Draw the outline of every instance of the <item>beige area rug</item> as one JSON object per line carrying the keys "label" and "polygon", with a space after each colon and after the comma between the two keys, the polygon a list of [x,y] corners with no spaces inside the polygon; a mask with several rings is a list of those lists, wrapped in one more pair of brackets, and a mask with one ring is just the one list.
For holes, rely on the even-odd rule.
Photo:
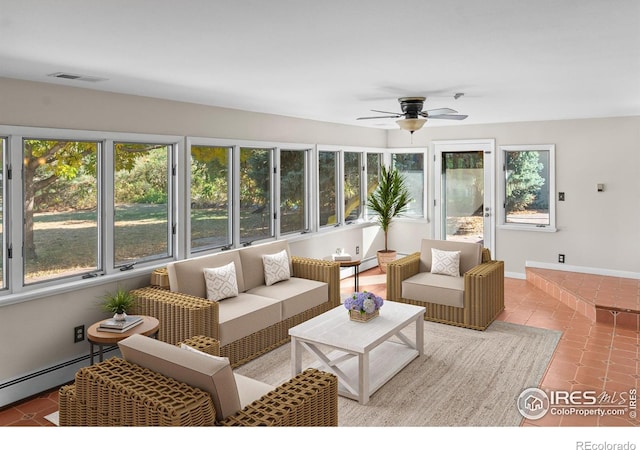
{"label": "beige area rug", "polygon": [[[517,398],[524,389],[538,386],[551,359],[561,335],[559,331],[548,330],[496,321],[483,332],[429,322],[425,322],[425,355],[416,359],[377,391],[366,405],[340,396],[338,400],[339,426],[394,426],[519,426],[522,418],[516,407]],[[236,372],[276,386],[290,378],[290,343],[238,368]],[[413,324],[405,329],[406,336],[416,336]],[[305,351],[304,368],[313,362],[311,355]]]}

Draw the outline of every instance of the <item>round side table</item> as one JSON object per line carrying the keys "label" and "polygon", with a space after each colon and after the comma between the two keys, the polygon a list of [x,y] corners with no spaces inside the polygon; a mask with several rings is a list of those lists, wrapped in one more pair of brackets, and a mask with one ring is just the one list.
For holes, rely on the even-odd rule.
{"label": "round side table", "polygon": [[357,259],[359,260],[342,261],[338,261],[340,265],[340,267],[346,267],[344,268],[353,267],[354,269],[354,287],[355,291],[353,292],[358,292],[359,288],[359,269],[361,262],[361,260]]}
{"label": "round side table", "polygon": [[124,332],[120,333],[99,331],[97,329],[105,319],[95,323],[90,326],[87,331],[87,336],[90,346],[90,360],[92,365],[94,362],[94,345],[98,346],[99,361],[103,362],[103,347],[106,345],[115,345],[121,340],[126,338],[134,334],[141,334],[145,336],[157,337],[159,326],[159,322],[157,318],[149,316],[139,316],[143,319],[141,323]]}

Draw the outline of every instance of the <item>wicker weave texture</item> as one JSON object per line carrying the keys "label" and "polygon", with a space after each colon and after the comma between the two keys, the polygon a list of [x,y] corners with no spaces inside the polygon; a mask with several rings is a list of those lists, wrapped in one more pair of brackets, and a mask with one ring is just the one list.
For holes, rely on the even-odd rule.
{"label": "wicker weave texture", "polygon": [[62,387],[59,392],[60,426],[199,426],[215,424],[215,411],[210,396],[203,391],[118,358],[111,358],[105,361],[79,370],[76,374],[74,385]]}
{"label": "wicker weave texture", "polygon": [[236,414],[227,418],[221,424],[225,426],[294,426],[305,427],[316,426],[325,427],[338,425],[338,386],[337,379],[334,375],[314,369],[308,369],[252,403]]}
{"label": "wicker weave texture", "polygon": [[387,268],[387,295],[389,300],[401,302],[425,307],[425,320],[479,330],[485,330],[504,309],[504,261],[490,260],[490,252],[486,248],[483,252],[483,262],[464,274],[464,308],[402,298],[402,281],[418,273],[420,261],[420,252],[415,253],[390,263]]}
{"label": "wicker weave texture", "polygon": [[130,291],[136,297],[136,303],[132,312],[134,314],[154,316],[159,320],[160,324],[158,339],[168,343],[175,344],[195,335],[204,335],[218,339],[218,304],[205,299],[154,287],[146,287]]}
{"label": "wicker weave texture", "polygon": [[59,392],[60,426],[205,426],[214,425],[237,426],[338,426],[337,400],[337,380],[334,375],[314,369],[308,369],[220,423],[215,423],[215,413],[210,396],[203,391],[118,358],[112,358],[101,363],[81,369],[77,372],[75,384],[62,387]]}

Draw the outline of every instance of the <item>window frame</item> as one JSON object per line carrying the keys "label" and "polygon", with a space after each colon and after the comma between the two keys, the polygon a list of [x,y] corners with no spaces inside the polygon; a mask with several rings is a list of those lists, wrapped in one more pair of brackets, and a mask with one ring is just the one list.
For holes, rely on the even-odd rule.
{"label": "window frame", "polygon": [[[107,198],[111,198],[109,206],[114,210],[107,215],[113,219],[112,226],[106,231],[111,233],[111,251],[109,263],[112,268],[119,271],[130,270],[134,265],[143,264],[152,264],[158,261],[174,260],[176,242],[175,238],[177,225],[175,208],[174,206],[176,198],[175,189],[177,143],[166,142],[162,139],[139,139],[129,140],[115,139],[109,140],[109,151],[104,153],[112,155],[111,160],[113,167],[109,172],[112,183],[110,190],[107,197],[99,195],[99,204]],[[167,166],[166,170],[167,182],[167,254],[160,256],[150,256],[138,258],[131,262],[119,263],[116,260],[115,249],[116,247],[115,230],[116,215],[115,210],[115,180],[116,172],[115,167],[116,151],[115,144],[147,144],[167,147]],[[98,184],[101,184],[99,179]]]}
{"label": "window frame", "polygon": [[[187,211],[186,215],[187,219],[184,226],[186,234],[186,246],[189,255],[194,255],[226,248],[231,248],[233,241],[233,193],[234,189],[233,184],[233,157],[234,147],[230,145],[224,145],[212,144],[208,141],[194,140],[188,139],[186,147],[186,168],[185,172],[186,180],[186,187],[185,194],[188,200],[184,202],[186,206]],[[191,179],[192,147],[199,147],[226,148],[227,192],[227,237],[226,242],[222,245],[213,244],[193,247],[192,232],[192,216]]]}
{"label": "window frame", "polygon": [[[277,207],[276,222],[276,238],[289,237],[305,234],[311,232],[311,214],[313,197],[310,189],[311,183],[311,162],[313,151],[313,146],[309,145],[284,145],[277,148],[275,160],[276,160],[276,174],[275,185],[276,183],[274,207]],[[303,152],[303,156],[304,166],[303,170],[304,176],[304,191],[303,195],[304,201],[304,227],[301,231],[282,232],[282,219],[283,215],[282,206],[282,186],[281,179],[282,175],[281,170],[282,165],[281,160],[281,155],[282,151],[293,152]]]}
{"label": "window frame", "polygon": [[394,154],[422,154],[423,158],[423,166],[422,170],[423,174],[422,205],[422,215],[416,214],[404,214],[397,219],[402,220],[407,220],[428,221],[429,217],[428,198],[429,190],[428,186],[430,181],[428,175],[430,170],[428,157],[429,153],[427,148],[419,147],[414,148],[392,148],[388,149],[388,159],[386,163],[388,168],[394,168]]}
{"label": "window frame", "polygon": [[[341,157],[341,152],[339,148],[324,146],[317,148],[316,157],[315,156],[316,166],[315,174],[316,180],[316,220],[315,224],[318,231],[326,230],[343,225],[343,207],[341,206],[343,201],[342,190],[340,187],[340,181],[342,180]],[[331,153],[335,154],[335,165],[334,174],[336,182],[335,191],[335,209],[336,219],[335,223],[320,224],[320,205],[321,201],[320,196],[320,152]]]}
{"label": "window frame", "polygon": [[[519,144],[517,145],[500,145],[499,166],[502,171],[499,177],[498,190],[500,197],[498,201],[498,205],[502,204],[498,227],[501,229],[526,231],[549,232],[557,232],[556,217],[556,191],[555,168],[555,144]],[[506,156],[507,152],[524,152],[526,151],[549,151],[549,157],[548,171],[549,179],[547,183],[549,194],[549,224],[519,223],[507,222],[506,215]]]}

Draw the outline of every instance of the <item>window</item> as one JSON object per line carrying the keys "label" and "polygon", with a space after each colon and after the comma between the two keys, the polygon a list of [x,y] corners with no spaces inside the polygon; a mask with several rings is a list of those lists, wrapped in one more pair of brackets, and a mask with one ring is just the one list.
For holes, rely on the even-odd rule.
{"label": "window", "polygon": [[362,213],[362,162],[362,153],[354,152],[344,152],[344,183],[343,187],[344,197],[344,216],[346,222],[357,220],[361,217]]}
{"label": "window", "polygon": [[256,240],[266,239],[274,236],[272,214],[272,179],[273,165],[272,161],[273,149],[255,148],[240,148],[240,243],[250,243]]}
{"label": "window", "polygon": [[101,268],[99,257],[98,172],[98,160],[101,143],[93,141],[23,139],[23,189],[24,209],[23,232],[24,264],[23,281],[25,285],[48,280],[91,272]]}
{"label": "window", "polygon": [[190,208],[191,214],[190,219],[191,251],[197,251],[227,246],[232,243],[230,215],[230,185],[231,173],[230,166],[232,147],[223,147],[200,145],[192,145],[190,150],[191,154]]}
{"label": "window", "polygon": [[338,223],[338,206],[337,195],[338,191],[337,186],[338,177],[337,176],[338,162],[337,157],[338,153],[330,151],[318,151],[318,178],[319,188],[318,192],[319,212],[319,226],[321,227],[334,225]]}
{"label": "window", "polygon": [[[366,157],[367,165],[366,163],[367,183],[367,192],[366,197],[368,198],[378,186],[380,173],[383,162],[383,155],[380,153],[367,153]],[[374,211],[367,209],[368,215],[375,215]]]}
{"label": "window", "polygon": [[306,179],[308,150],[286,150],[282,149],[280,155],[280,234],[286,234],[307,231],[308,229],[307,186]]}
{"label": "window", "polygon": [[[0,137],[0,244],[4,250],[7,248],[7,244],[5,240],[6,234],[4,221],[5,215],[4,211],[6,206],[5,197],[5,188],[4,184],[5,180],[5,175],[4,171],[6,158],[7,141],[7,137]],[[3,251],[0,260],[0,289],[4,289],[6,287],[5,282],[6,277],[5,272],[6,265],[5,260],[6,256],[6,252]]]}
{"label": "window", "polygon": [[150,260],[171,256],[172,217],[169,205],[169,199],[171,194],[169,178],[171,163],[172,145],[148,143],[115,142],[114,218],[114,266],[120,267],[143,260]]}
{"label": "window", "polygon": [[501,221],[503,226],[513,226],[513,228],[535,228],[555,231],[555,208],[553,199],[555,198],[554,165],[555,145],[515,145],[513,146],[501,146],[504,173],[502,194],[503,198],[504,213]]}
{"label": "window", "polygon": [[405,214],[407,216],[420,217],[424,217],[424,153],[394,153],[392,156],[392,167],[397,168],[407,181],[407,186],[412,199]]}

